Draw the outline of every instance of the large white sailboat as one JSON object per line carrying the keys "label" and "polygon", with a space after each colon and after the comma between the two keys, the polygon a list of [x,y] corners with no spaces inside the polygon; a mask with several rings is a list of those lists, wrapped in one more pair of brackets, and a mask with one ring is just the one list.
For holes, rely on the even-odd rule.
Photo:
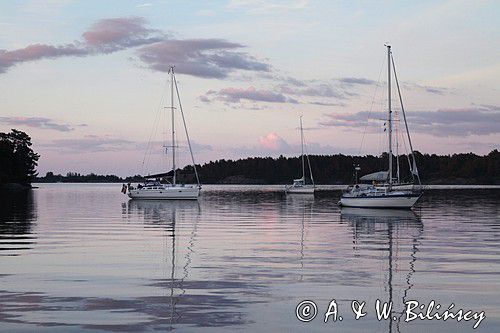
{"label": "large white sailboat", "polygon": [[[185,119],[173,66],[169,70],[171,81],[171,107],[167,107],[171,109],[171,135],[172,145],[170,146],[172,153],[172,170],[169,172],[156,174],[145,176],[145,182],[136,186],[128,185],[123,187],[122,191],[128,194],[129,197],[133,199],[197,199],[200,193],[201,187],[195,163]],[[178,184],[176,174],[176,147],[175,118],[174,91],[178,99],[178,105],[181,116],[191,157],[192,164],[196,178],[197,185]]]}
{"label": "large white sailboat", "polygon": [[[369,174],[360,178],[361,181],[373,182],[370,184],[358,184],[356,179],[356,184],[348,187],[341,196],[339,203],[340,206],[355,207],[378,208],[411,208],[422,195],[422,189],[415,158],[414,152],[403,106],[401,94],[391,50],[391,46],[386,44],[387,49],[388,69],[388,116],[387,120],[388,128],[388,153],[389,165],[387,171],[381,171]],[[394,71],[394,76],[401,106],[410,152],[407,156],[412,181],[407,183],[400,182],[399,155],[395,156],[397,166],[396,177],[394,177],[393,168],[393,118],[391,106],[391,66]],[[359,168],[360,167],[356,167],[356,175]]]}
{"label": "large white sailboat", "polygon": [[[295,193],[296,194],[314,194],[315,188],[314,180],[308,155],[304,153],[304,140],[302,120],[302,115],[300,118],[301,148],[301,157],[302,173],[302,177],[298,179],[293,179],[293,184],[285,187],[285,192],[291,194]],[[307,157],[308,166],[311,180],[311,184],[306,184],[305,164],[305,160]]]}

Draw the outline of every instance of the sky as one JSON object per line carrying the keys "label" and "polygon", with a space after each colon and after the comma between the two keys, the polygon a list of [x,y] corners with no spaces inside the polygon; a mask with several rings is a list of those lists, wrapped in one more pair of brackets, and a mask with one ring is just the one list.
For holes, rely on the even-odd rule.
{"label": "sky", "polygon": [[[26,131],[32,138],[34,149],[41,155],[38,170],[41,175],[48,171],[127,175],[160,172],[171,167],[169,146],[170,118],[169,103],[168,67],[174,66],[196,162],[201,163],[223,158],[234,159],[252,156],[296,156],[300,154],[299,116],[302,116],[308,154],[379,154],[386,149],[387,87],[387,53],[384,43],[391,44],[414,150],[426,153],[449,154],[463,152],[485,154],[500,146],[500,3],[496,1],[275,1],[259,0],[199,1],[114,1],[29,0],[25,1],[0,1],[0,132],[14,128]],[[190,162],[180,115],[175,114],[180,167]],[[392,98],[396,130],[405,128],[393,78]],[[409,149],[400,130],[397,147],[401,154]]]}

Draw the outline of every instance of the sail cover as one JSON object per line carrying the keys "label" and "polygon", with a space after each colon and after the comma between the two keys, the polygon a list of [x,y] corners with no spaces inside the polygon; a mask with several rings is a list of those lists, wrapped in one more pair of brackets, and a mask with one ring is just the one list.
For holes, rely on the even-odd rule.
{"label": "sail cover", "polygon": [[373,173],[372,173],[361,177],[360,180],[363,181],[384,181],[388,179],[388,171],[381,171]]}
{"label": "sail cover", "polygon": [[169,177],[173,176],[173,172],[171,169],[171,171],[163,173],[153,174],[148,175],[143,177],[143,178],[148,179],[153,179],[158,178]]}

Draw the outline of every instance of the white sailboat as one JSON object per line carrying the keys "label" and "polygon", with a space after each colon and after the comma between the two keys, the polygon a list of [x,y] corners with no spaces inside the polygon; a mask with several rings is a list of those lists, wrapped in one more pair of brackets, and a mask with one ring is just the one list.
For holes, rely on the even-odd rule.
{"label": "white sailboat", "polygon": [[[195,163],[191,145],[183,111],[178,88],[173,66],[168,70],[171,77],[171,108],[172,150],[172,170],[169,172],[150,175],[146,176],[144,184],[139,184],[135,187],[129,184],[123,187],[123,192],[128,194],[129,197],[133,199],[192,199],[196,200],[200,194],[201,187]],[[174,90],[175,86],[175,94],[177,95],[179,108],[183,123],[191,157],[192,163],[196,178],[197,184],[195,185],[178,184],[176,176],[176,148],[175,121]],[[171,181],[162,182],[161,178],[166,179],[171,176]]]}
{"label": "white sailboat", "polygon": [[[314,180],[308,155],[304,153],[304,139],[302,121],[302,115],[300,118],[301,148],[302,176],[301,178],[293,180],[293,184],[285,187],[285,192],[292,194],[314,194],[315,188]],[[311,184],[306,184],[305,165],[305,160],[307,157],[308,166],[311,180]]]}
{"label": "white sailboat", "polygon": [[[381,171],[366,175],[360,178],[361,181],[371,181],[373,184],[357,184],[356,178],[356,184],[347,188],[340,198],[339,205],[350,207],[383,208],[404,208],[408,209],[412,207],[422,195],[421,183],[416,163],[415,156],[406,120],[399,84],[396,73],[394,61],[391,50],[391,46],[386,44],[387,49],[388,67],[388,116],[387,120],[388,128],[388,152],[389,166],[387,171]],[[397,166],[396,179],[393,174],[393,125],[391,103],[391,66],[394,70],[394,75],[396,83],[408,141],[411,153],[408,154],[408,162],[412,179],[412,183],[402,183],[400,179],[399,164],[399,156],[396,156]],[[356,175],[359,168],[360,167],[356,167]]]}

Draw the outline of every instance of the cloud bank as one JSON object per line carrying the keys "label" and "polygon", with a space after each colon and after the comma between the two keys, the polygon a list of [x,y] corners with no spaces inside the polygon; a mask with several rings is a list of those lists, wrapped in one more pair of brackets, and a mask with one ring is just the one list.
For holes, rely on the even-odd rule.
{"label": "cloud bank", "polygon": [[[38,146],[44,149],[57,151],[61,153],[68,154],[95,153],[103,152],[126,151],[134,151],[143,153],[150,148],[152,154],[164,154],[164,142],[160,141],[145,142],[141,141],[134,141],[103,135],[86,135],[80,138],[62,139],[56,139],[38,144]],[[192,141],[191,143],[193,151],[197,153],[213,150],[213,146]],[[187,141],[179,141],[180,150],[187,150]]]}
{"label": "cloud bank", "polygon": [[206,95],[199,96],[201,100],[207,102],[211,101],[210,97],[215,95],[215,99],[226,102],[231,103],[238,103],[242,100],[255,101],[261,102],[276,103],[289,103],[296,104],[299,102],[294,99],[273,91],[264,89],[259,90],[251,86],[247,88],[235,88],[231,87],[225,88],[218,91],[209,90]]}
{"label": "cloud bank", "polygon": [[[423,133],[441,137],[445,136],[462,137],[474,135],[487,135],[500,133],[500,107],[492,105],[482,105],[461,108],[447,109],[440,109],[432,111],[407,112],[407,119],[409,126],[411,132]],[[362,111],[357,113],[329,114],[325,115],[327,119],[321,122],[320,125],[325,126],[330,126],[354,129],[369,128],[373,131],[376,128],[380,129],[384,120],[387,116],[385,112],[374,112]]]}
{"label": "cloud bank", "polygon": [[16,126],[26,126],[35,128],[48,129],[64,132],[72,131],[74,129],[68,124],[59,124],[48,118],[38,117],[0,117],[0,122],[3,123]]}
{"label": "cloud bank", "polygon": [[170,65],[175,65],[178,73],[207,78],[224,78],[235,70],[261,71],[265,72],[271,70],[269,65],[244,52],[238,51],[245,47],[244,45],[227,41],[222,39],[171,39],[164,33],[155,29],[146,28],[147,21],[140,17],[127,17],[125,18],[112,18],[100,20],[91,25],[89,29],[83,33],[80,40],[71,43],[59,45],[52,45],[35,43],[16,50],[8,50],[0,49],[0,73],[4,73],[13,66],[32,61],[72,56],[81,57],[106,54],[128,49],[135,48],[137,56],[150,69],[160,71],[167,71]]}
{"label": "cloud bank", "polygon": [[245,53],[230,51],[236,49],[243,48],[244,45],[234,43],[221,39],[188,39],[186,40],[168,40],[156,43],[139,48],[137,52],[140,59],[151,69],[161,71],[168,71],[170,64],[176,64],[176,72],[206,78],[225,78],[230,73],[235,70],[262,71],[270,71],[270,66]]}
{"label": "cloud bank", "polygon": [[[345,107],[346,103],[338,101],[347,99],[353,96],[357,96],[353,86],[360,85],[369,85],[376,84],[374,81],[363,78],[343,78],[324,81],[316,80],[301,80],[290,77],[283,77],[275,75],[265,75],[264,78],[271,79],[274,84],[274,87],[258,89],[252,86],[247,88],[233,87],[228,87],[217,91],[209,90],[206,94],[199,97],[202,102],[210,102],[216,100],[228,103],[240,103],[242,99],[254,102],[281,103],[289,103],[294,104],[305,103],[322,106],[336,106]],[[303,101],[299,102],[298,98],[303,99],[314,98],[325,99],[321,100]]]}

